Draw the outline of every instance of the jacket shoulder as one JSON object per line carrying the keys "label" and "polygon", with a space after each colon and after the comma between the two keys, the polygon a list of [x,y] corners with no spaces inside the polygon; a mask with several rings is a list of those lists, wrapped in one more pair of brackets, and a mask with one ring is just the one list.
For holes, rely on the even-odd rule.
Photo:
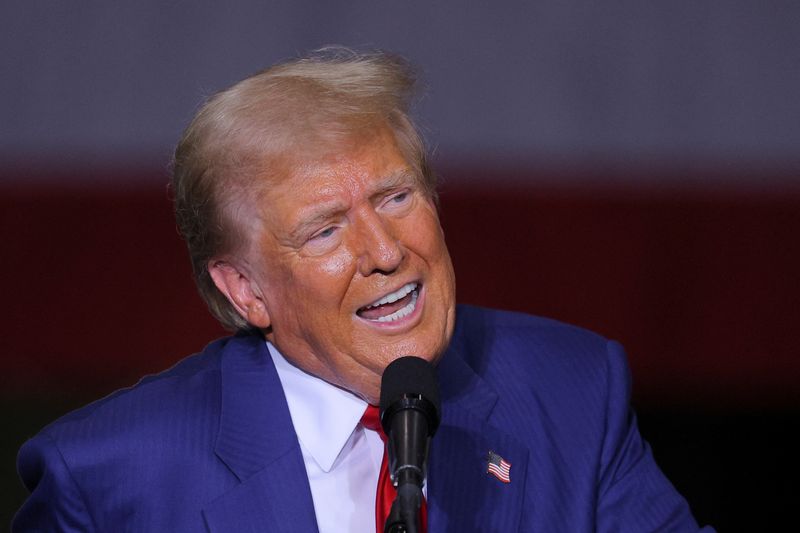
{"label": "jacket shoulder", "polygon": [[601,364],[605,361],[610,341],[597,333],[552,319],[523,313],[463,305],[458,307],[457,315],[458,319],[454,340],[473,369],[478,370],[496,359],[521,358],[526,365],[536,361],[544,362],[548,360],[568,364]]}
{"label": "jacket shoulder", "polygon": [[[178,520],[231,481],[231,476],[223,466],[212,459],[219,426],[221,371],[225,352],[240,349],[236,344],[252,345],[256,338],[229,337],[213,342],[200,353],[187,357],[168,370],[144,378],[132,387],[120,390],[55,420],[22,446],[18,458],[18,472],[31,494],[16,516],[13,531],[60,530],[80,524],[81,531],[108,530],[113,521],[126,520],[130,529],[151,530],[153,523],[165,520],[161,502],[176,498],[197,500],[190,505],[176,505],[168,517]],[[137,514],[129,514],[129,509],[137,509]],[[213,478],[213,483],[202,482]]]}
{"label": "jacket shoulder", "polygon": [[179,400],[183,396],[192,396],[204,394],[209,383],[219,371],[222,353],[233,337],[227,337],[214,341],[206,346],[203,351],[186,357],[164,371],[143,377],[135,385],[115,391],[108,395],[62,416],[44,428],[42,432],[57,440],[63,433],[69,433],[68,428],[87,424],[95,426],[99,420],[114,413],[128,412],[132,406],[140,413],[152,411],[147,418],[152,421],[155,414],[159,413],[162,417],[172,408],[186,402]]}
{"label": "jacket shoulder", "polygon": [[455,356],[466,362],[494,394],[496,400],[488,423],[493,428],[485,433],[501,432],[513,437],[527,449],[530,458],[524,476],[533,487],[548,487],[547,491],[530,491],[532,504],[526,511],[530,523],[542,530],[583,530],[579,525],[564,526],[571,521],[580,522],[580,517],[591,517],[585,529],[603,531],[698,531],[697,526],[684,499],[678,494],[656,465],[649,448],[639,434],[630,404],[630,376],[624,351],[619,344],[587,330],[540,317],[471,307],[463,307],[458,310],[459,325]]}
{"label": "jacket shoulder", "polygon": [[560,420],[552,434],[564,432],[602,431],[603,412],[612,394],[621,402],[627,402],[630,394],[630,378],[625,353],[620,345],[588,330],[549,319],[520,313],[465,306],[458,309],[458,325],[450,355],[460,359],[498,394],[497,415],[506,414],[510,421],[526,412],[532,419],[553,418]]}

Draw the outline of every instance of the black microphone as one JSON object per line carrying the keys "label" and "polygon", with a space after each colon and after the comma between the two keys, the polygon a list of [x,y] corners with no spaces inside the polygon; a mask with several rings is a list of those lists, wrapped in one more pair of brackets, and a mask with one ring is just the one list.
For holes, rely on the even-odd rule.
{"label": "black microphone", "polygon": [[418,357],[408,356],[397,359],[387,366],[382,376],[380,406],[380,418],[388,443],[389,472],[397,491],[397,498],[393,504],[384,529],[386,533],[417,533],[419,512],[422,499],[422,487],[426,473],[426,463],[430,440],[438,427],[440,418],[440,403],[435,370],[431,364]]}

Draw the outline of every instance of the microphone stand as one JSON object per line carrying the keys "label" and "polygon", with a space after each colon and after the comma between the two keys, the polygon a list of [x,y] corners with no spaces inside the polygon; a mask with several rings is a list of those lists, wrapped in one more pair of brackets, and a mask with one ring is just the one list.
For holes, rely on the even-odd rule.
{"label": "microphone stand", "polygon": [[404,408],[401,415],[390,414],[391,428],[388,444],[388,453],[393,480],[397,489],[397,495],[386,521],[383,533],[418,533],[419,525],[419,514],[423,497],[422,490],[424,479],[424,464],[430,440],[426,411],[429,407],[421,397],[406,396],[394,406],[400,405]]}
{"label": "microphone stand", "polygon": [[413,483],[405,483],[397,487],[397,497],[393,503],[385,524],[384,533],[418,533],[419,524],[418,523],[419,514],[422,498],[422,492],[419,486]]}

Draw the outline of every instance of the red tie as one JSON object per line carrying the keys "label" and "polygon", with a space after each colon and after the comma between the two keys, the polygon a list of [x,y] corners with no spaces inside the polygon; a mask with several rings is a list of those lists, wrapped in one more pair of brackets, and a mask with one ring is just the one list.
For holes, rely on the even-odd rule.
{"label": "red tie", "polygon": [[[376,533],[383,533],[385,523],[391,509],[391,506],[396,496],[396,489],[393,485],[389,474],[386,442],[387,438],[380,423],[379,410],[378,406],[368,405],[364,414],[361,420],[362,425],[366,428],[377,432],[384,443],[384,451],[377,488],[375,516],[376,516]],[[420,510],[420,532],[425,533],[427,530],[427,517],[426,502],[423,497]]]}

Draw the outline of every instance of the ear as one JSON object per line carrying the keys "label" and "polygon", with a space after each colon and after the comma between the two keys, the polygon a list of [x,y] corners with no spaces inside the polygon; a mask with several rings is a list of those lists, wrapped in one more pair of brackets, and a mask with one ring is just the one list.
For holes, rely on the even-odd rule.
{"label": "ear", "polygon": [[262,329],[268,328],[271,323],[268,311],[259,288],[252,283],[248,274],[231,262],[227,260],[215,258],[210,260],[207,265],[209,273],[217,288],[228,300],[240,315],[252,325]]}

